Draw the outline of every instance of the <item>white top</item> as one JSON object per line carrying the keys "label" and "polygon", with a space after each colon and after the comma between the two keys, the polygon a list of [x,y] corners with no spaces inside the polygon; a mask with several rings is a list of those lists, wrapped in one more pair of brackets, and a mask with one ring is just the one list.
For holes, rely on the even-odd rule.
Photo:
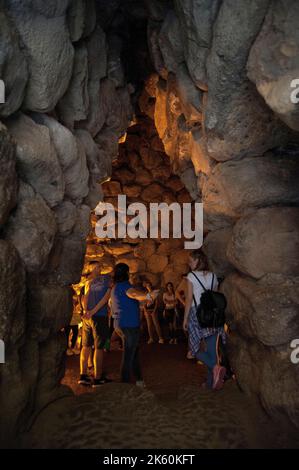
{"label": "white top", "polygon": [[[187,278],[192,284],[193,288],[193,294],[195,298],[197,305],[201,304],[200,303],[200,299],[201,295],[204,291],[203,287],[200,284],[193,274],[191,273],[192,272],[188,273]],[[202,283],[207,290],[211,289],[212,283],[213,273],[205,271],[194,271],[194,272],[197,277]],[[213,290],[217,290],[218,288],[218,281],[216,275],[214,274]],[[192,307],[195,307],[194,300],[192,302]]]}

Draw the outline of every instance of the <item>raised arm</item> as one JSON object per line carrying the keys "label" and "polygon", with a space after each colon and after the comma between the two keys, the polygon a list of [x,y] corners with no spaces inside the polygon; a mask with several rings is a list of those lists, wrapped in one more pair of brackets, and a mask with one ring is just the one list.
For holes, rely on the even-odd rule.
{"label": "raised arm", "polygon": [[145,291],[137,288],[131,287],[133,288],[129,288],[126,292],[126,295],[130,298],[140,301],[143,301],[147,299],[147,297],[146,297],[148,293]]}

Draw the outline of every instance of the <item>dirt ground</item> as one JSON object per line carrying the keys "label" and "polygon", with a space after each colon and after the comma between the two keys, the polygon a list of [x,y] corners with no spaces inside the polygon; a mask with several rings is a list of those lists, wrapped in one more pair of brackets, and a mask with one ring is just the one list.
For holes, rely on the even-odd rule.
{"label": "dirt ground", "polygon": [[[175,397],[178,389],[186,384],[198,387],[205,381],[206,372],[204,367],[197,366],[195,361],[186,360],[187,345],[182,339],[178,345],[164,344],[160,344],[156,343],[148,345],[144,339],[141,344],[140,352],[142,368],[144,379],[147,389],[154,393],[159,400],[166,399],[167,402],[173,397]],[[77,384],[79,373],[79,356],[72,356],[67,358],[67,367],[65,377],[62,383],[71,387],[75,394],[89,393],[94,391],[92,389]],[[116,382],[120,382],[120,367],[122,352],[117,348],[117,344],[112,344],[111,352],[104,354],[104,370],[108,378]]]}
{"label": "dirt ground", "polygon": [[202,449],[207,448],[272,448],[299,447],[292,438],[270,420],[255,401],[248,399],[239,389],[233,380],[226,382],[224,389],[218,392],[204,391],[200,390],[200,385],[205,380],[206,368],[186,359],[186,344],[181,341],[179,345],[161,344],[148,345],[144,341],[141,346],[141,357],[146,388],[141,389],[133,384],[119,384],[119,367],[121,359],[121,351],[115,350],[105,354],[105,372],[114,381],[97,389],[77,385],[79,370],[79,356],[72,356],[67,359],[67,369],[63,383],[73,390],[74,396],[65,397],[54,402],[40,413],[28,434],[23,437],[22,446],[26,448],[83,448],[106,449],[121,448],[125,449],[152,448]]}

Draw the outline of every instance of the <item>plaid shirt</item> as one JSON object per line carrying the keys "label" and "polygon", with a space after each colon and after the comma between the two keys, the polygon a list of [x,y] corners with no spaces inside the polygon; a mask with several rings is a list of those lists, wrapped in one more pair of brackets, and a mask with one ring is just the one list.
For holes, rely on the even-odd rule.
{"label": "plaid shirt", "polygon": [[188,324],[189,342],[189,347],[191,352],[194,357],[199,350],[201,340],[207,337],[215,334],[220,335],[224,344],[226,343],[226,335],[223,327],[213,328],[201,328],[198,322],[196,314],[196,308],[192,307],[189,314]]}

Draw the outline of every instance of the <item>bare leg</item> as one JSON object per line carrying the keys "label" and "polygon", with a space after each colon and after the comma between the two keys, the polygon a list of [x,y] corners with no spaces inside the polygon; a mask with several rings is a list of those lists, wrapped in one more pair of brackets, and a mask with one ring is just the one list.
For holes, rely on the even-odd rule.
{"label": "bare leg", "polygon": [[153,325],[151,316],[153,315],[145,314],[148,330],[149,338],[152,340],[154,340],[153,329]]}
{"label": "bare leg", "polygon": [[92,368],[94,364],[93,361],[94,353],[92,347],[90,349],[90,353],[88,359],[88,368]]}
{"label": "bare leg", "polygon": [[124,347],[124,343],[125,337],[121,329],[117,328],[116,327],[115,331],[118,336],[121,340],[121,345],[123,349]]}
{"label": "bare leg", "polygon": [[119,336],[116,329],[114,329],[114,330],[111,337],[110,342],[111,340],[111,344],[115,342],[115,341],[119,341]]}
{"label": "bare leg", "polygon": [[160,324],[159,322],[157,313],[156,312],[152,314],[152,319],[155,326],[156,331],[159,338],[159,340],[163,340],[162,332],[161,329]]}
{"label": "bare leg", "polygon": [[102,375],[103,369],[103,350],[101,349],[95,349],[94,354],[94,378],[96,379],[100,379]]}
{"label": "bare leg", "polygon": [[91,351],[91,347],[82,347],[80,355],[80,374],[82,375],[86,375],[87,373],[87,369],[88,359]]}

